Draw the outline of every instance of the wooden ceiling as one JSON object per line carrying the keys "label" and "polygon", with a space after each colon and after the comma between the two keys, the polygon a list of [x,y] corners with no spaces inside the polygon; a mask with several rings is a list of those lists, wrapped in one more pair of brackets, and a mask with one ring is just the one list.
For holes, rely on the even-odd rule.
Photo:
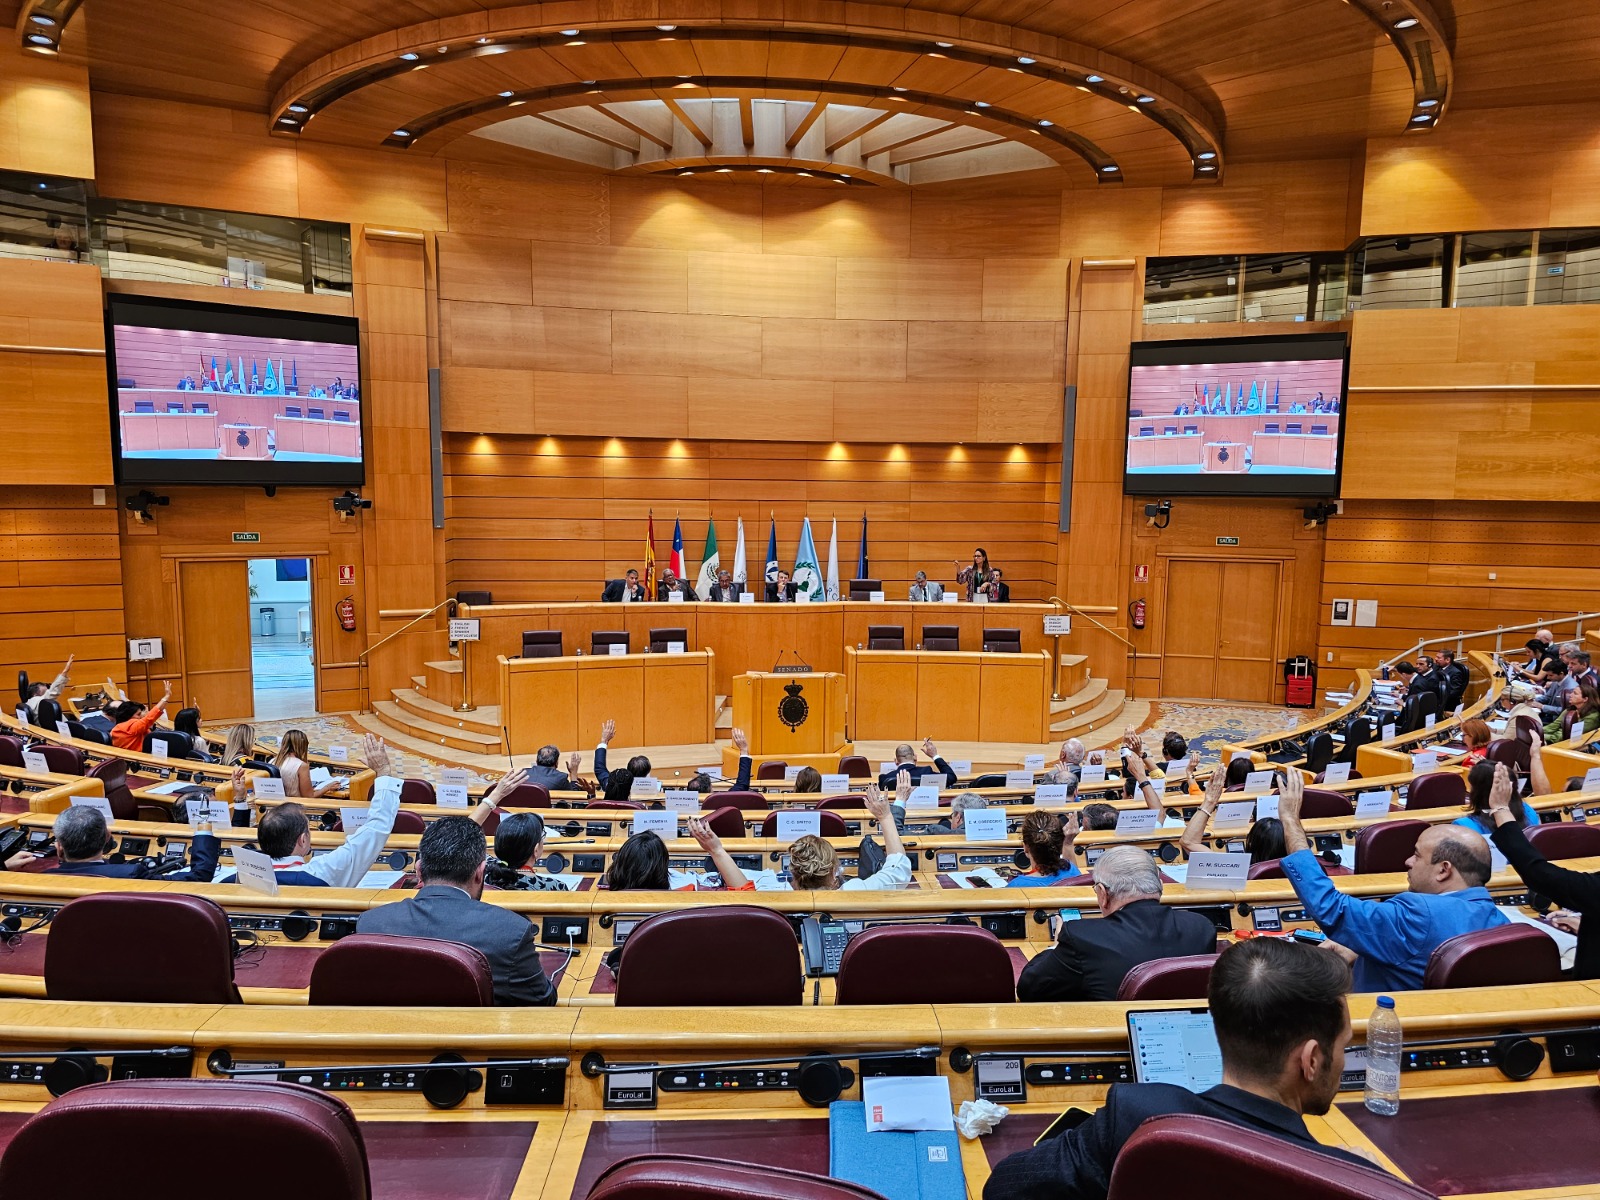
{"label": "wooden ceiling", "polygon": [[[967,126],[974,141],[1022,138],[1076,179],[1160,185],[1220,177],[1229,161],[1346,156],[1372,136],[1392,136],[1435,114],[1468,109],[1600,100],[1600,3],[1588,0],[912,0],[912,4],[800,0],[758,7],[735,0],[564,0],[546,5],[473,3],[469,0],[166,0],[86,0],[64,43],[86,37],[92,84],[98,90],[217,104],[256,112],[279,133],[421,154],[483,156],[487,139],[466,135],[566,108],[685,98],[778,99],[898,110]],[[309,125],[285,123],[291,104],[311,106]],[[519,145],[502,131],[490,134],[501,157]],[[15,22],[22,5],[0,0],[0,20]]]}

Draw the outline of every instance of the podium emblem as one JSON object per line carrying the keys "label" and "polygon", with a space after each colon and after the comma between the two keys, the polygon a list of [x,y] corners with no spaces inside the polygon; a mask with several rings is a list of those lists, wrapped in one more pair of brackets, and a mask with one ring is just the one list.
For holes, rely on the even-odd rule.
{"label": "podium emblem", "polygon": [[786,695],[778,702],[778,714],[781,721],[794,731],[809,718],[809,704],[801,694],[804,686],[797,682],[791,682],[784,687]]}

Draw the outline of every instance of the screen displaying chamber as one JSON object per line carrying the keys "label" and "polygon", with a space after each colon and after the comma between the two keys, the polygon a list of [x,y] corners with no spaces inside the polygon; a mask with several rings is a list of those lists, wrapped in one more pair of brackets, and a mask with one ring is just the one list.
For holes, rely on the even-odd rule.
{"label": "screen displaying chamber", "polygon": [[108,362],[119,479],[126,483],[317,484],[358,487],[364,480],[358,321],[349,318],[113,295],[108,315]]}
{"label": "screen displaying chamber", "polygon": [[1128,1013],[1130,1050],[1136,1082],[1176,1084],[1198,1093],[1221,1083],[1223,1070],[1221,1055],[1210,1013],[1204,1009]]}
{"label": "screen displaying chamber", "polygon": [[1344,334],[1143,342],[1131,346],[1124,489],[1127,494],[1156,495],[1179,494],[1330,496],[1338,495],[1347,371],[1347,340]]}

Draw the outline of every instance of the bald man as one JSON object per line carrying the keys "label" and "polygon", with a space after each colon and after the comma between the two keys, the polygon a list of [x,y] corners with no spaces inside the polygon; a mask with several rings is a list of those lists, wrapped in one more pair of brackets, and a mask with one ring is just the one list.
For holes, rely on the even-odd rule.
{"label": "bald man", "polygon": [[1457,825],[1431,825],[1422,833],[1407,864],[1408,890],[1384,901],[1363,900],[1338,892],[1310,848],[1300,820],[1304,783],[1296,772],[1282,786],[1278,810],[1287,849],[1281,868],[1311,918],[1332,941],[1330,952],[1340,953],[1353,967],[1356,992],[1421,991],[1428,960],[1437,946],[1451,937],[1507,924],[1507,917],[1497,908],[1485,886],[1493,872],[1488,842],[1478,833]]}
{"label": "bald man", "polygon": [[1060,751],[1058,761],[1049,771],[1050,782],[1077,785],[1081,782],[1081,771],[1087,756],[1087,750],[1083,742],[1076,738],[1070,738],[1063,742]]}

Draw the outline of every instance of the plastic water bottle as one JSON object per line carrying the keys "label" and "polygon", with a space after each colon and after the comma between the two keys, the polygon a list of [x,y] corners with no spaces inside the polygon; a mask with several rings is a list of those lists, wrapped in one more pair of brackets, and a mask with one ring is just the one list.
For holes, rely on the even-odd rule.
{"label": "plastic water bottle", "polygon": [[1398,1114],[1400,1103],[1400,1078],[1403,1037],[1401,1024],[1396,1013],[1393,998],[1380,996],[1367,1024],[1365,1102],[1367,1109],[1379,1115],[1392,1116]]}

